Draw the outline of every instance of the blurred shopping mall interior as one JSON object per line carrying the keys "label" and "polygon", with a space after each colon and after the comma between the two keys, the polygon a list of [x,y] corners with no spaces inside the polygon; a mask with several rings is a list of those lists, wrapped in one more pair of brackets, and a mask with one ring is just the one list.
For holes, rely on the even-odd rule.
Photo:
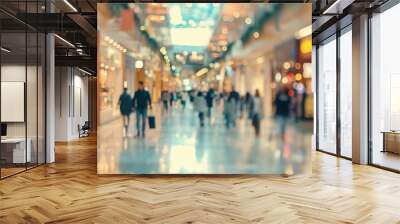
{"label": "blurred shopping mall interior", "polygon": [[0,115],[1,133],[0,156],[0,223],[262,223],[400,223],[400,193],[400,102],[395,96],[400,93],[400,74],[397,70],[397,55],[400,50],[400,33],[396,27],[400,17],[400,2],[396,0],[299,0],[189,2],[106,0],[1,0],[0,5]]}

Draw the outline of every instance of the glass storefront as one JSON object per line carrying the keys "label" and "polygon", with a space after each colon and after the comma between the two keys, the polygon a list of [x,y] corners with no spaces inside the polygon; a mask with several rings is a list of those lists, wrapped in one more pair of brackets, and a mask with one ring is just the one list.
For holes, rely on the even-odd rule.
{"label": "glass storefront", "polygon": [[317,149],[326,152],[351,159],[352,155],[352,64],[352,27],[350,25],[339,31],[337,35],[333,35],[318,45],[316,55],[317,67],[316,65],[317,75],[317,116]]}
{"label": "glass storefront", "polygon": [[374,15],[371,19],[371,80],[370,89],[371,93],[370,102],[370,117],[371,125],[370,136],[372,143],[372,147],[370,155],[370,159],[373,164],[396,170],[400,170],[400,101],[398,97],[400,93],[400,76],[398,55],[400,51],[400,34],[396,28],[400,19],[400,3],[381,13]]}
{"label": "glass storefront", "polygon": [[318,70],[318,88],[317,92],[318,96],[318,134],[317,132],[318,149],[324,151],[332,153],[336,153],[336,139],[336,98],[337,94],[336,89],[336,41],[335,36],[326,41],[326,42],[319,45],[317,54]]}
{"label": "glass storefront", "polygon": [[[14,21],[11,23],[0,23],[0,45],[1,49],[0,64],[1,69],[0,76],[1,85],[0,86],[1,93],[0,102],[1,137],[0,152],[0,177],[1,179],[37,166],[41,164],[45,163],[45,57],[45,35],[24,23],[17,20],[10,14],[0,12],[1,21]],[[13,7],[20,13],[38,13],[44,3],[40,1],[30,2],[23,1],[17,3],[9,2],[4,2],[1,6]]]}

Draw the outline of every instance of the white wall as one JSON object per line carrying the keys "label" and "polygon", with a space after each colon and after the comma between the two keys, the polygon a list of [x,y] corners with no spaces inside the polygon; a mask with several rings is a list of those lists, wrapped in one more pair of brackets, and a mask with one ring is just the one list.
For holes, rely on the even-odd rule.
{"label": "white wall", "polygon": [[56,75],[55,108],[55,127],[56,131],[55,136],[55,141],[67,141],[79,138],[78,128],[78,124],[83,125],[88,119],[88,78],[84,76],[80,71],[75,68],[67,67],[56,67]]}

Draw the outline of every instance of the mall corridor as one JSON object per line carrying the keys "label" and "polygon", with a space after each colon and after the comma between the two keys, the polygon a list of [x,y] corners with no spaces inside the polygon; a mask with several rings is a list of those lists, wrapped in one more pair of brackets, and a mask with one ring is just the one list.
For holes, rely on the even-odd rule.
{"label": "mall corridor", "polygon": [[399,42],[400,0],[310,0],[230,2],[190,2],[111,0],[0,0],[0,224],[64,224],[132,224],[262,224],[400,224],[400,101]]}
{"label": "mall corridor", "polygon": [[211,119],[206,119],[205,127],[200,127],[197,115],[190,104],[184,110],[179,104],[167,113],[162,112],[160,106],[155,106],[153,113],[158,120],[156,129],[147,130],[145,138],[135,136],[136,128],[134,116],[132,116],[128,136],[124,138],[122,134],[124,130],[121,117],[101,127],[99,138],[104,139],[98,146],[98,170],[99,174],[190,174],[281,174],[289,175],[309,172],[311,139],[312,129],[312,122],[290,122],[284,142],[277,130],[277,125],[274,119],[262,121],[261,136],[256,137],[250,120],[245,115],[237,121],[237,126],[227,129],[224,124],[223,112],[221,106],[214,108]]}

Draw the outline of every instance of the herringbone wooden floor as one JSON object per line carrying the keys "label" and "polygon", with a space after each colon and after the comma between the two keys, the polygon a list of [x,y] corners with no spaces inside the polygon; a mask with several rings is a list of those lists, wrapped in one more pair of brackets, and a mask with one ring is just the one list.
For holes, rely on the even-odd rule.
{"label": "herringbone wooden floor", "polygon": [[313,174],[308,176],[283,177],[273,176],[102,176],[96,175],[96,139],[92,137],[68,144],[57,144],[57,163],[40,167],[22,174],[0,181],[0,223],[179,223],[374,223],[400,223],[400,175],[384,171],[373,167],[353,165],[348,161],[320,153],[313,154]]}

